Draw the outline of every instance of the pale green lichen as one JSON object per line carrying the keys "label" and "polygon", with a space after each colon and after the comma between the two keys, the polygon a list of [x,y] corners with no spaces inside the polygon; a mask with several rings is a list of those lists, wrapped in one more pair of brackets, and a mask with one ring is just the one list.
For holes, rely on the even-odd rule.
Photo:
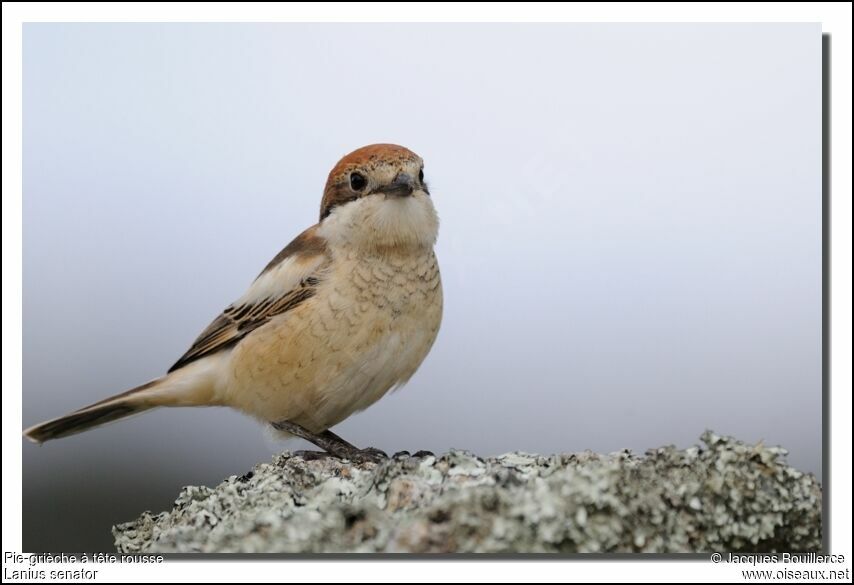
{"label": "pale green lichen", "polygon": [[564,552],[615,552],[814,551],[821,549],[821,489],[815,478],[786,466],[784,449],[744,443],[707,432],[701,438],[706,447],[678,450],[671,446],[651,450],[641,458],[626,451],[607,455],[584,453],[541,456],[517,452],[485,459],[457,449],[439,457],[400,455],[382,463],[357,465],[331,458],[310,461],[285,453],[243,477],[232,477],[215,488],[192,487],[184,488],[171,511],[154,515],[147,512],[135,521],[113,527],[117,549],[125,553],[176,552]]}

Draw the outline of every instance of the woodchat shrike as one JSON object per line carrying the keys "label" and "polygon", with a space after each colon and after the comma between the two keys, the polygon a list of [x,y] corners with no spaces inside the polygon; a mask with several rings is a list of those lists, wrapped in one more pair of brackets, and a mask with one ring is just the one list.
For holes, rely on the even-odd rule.
{"label": "woodchat shrike", "polygon": [[320,221],[297,236],[264,269],[240,298],[225,309],[199,336],[185,354],[162,377],[53,420],[28,428],[23,434],[37,443],[70,435],[159,406],[229,406],[250,415],[291,436],[301,436],[333,454],[352,459],[375,459],[374,453],[356,448],[328,430],[352,414],[366,408],[411,378],[434,344],[441,322],[443,299],[439,270],[434,250],[438,229],[437,215],[424,176],[422,158],[406,148],[388,143],[363,147],[342,158],[329,174],[321,202]]}

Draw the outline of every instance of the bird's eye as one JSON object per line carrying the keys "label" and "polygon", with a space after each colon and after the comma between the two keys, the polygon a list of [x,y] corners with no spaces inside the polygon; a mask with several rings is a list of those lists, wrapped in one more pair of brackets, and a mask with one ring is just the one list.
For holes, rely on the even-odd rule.
{"label": "bird's eye", "polygon": [[350,184],[351,188],[355,191],[360,191],[365,188],[367,184],[367,180],[363,174],[355,172],[350,174]]}
{"label": "bird's eye", "polygon": [[419,172],[418,179],[420,183],[423,183],[424,179],[424,175],[423,168],[419,170]]}

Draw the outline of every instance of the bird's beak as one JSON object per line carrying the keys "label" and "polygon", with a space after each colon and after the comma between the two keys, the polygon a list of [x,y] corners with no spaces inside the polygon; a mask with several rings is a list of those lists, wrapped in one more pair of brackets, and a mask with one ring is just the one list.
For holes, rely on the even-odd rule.
{"label": "bird's beak", "polygon": [[399,173],[391,184],[388,185],[381,188],[381,191],[385,193],[387,197],[393,196],[396,197],[406,197],[411,195],[414,191],[416,186],[413,177],[406,173]]}

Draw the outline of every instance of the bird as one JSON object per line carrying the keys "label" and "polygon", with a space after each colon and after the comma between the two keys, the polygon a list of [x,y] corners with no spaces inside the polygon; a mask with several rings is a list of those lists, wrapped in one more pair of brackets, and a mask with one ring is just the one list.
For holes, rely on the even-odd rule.
{"label": "bird", "polygon": [[235,409],[271,426],[287,438],[300,437],[322,448],[324,454],[359,461],[375,461],[384,454],[376,449],[359,449],[329,429],[409,381],[436,341],[442,318],[443,292],[435,250],[439,220],[425,177],[423,159],[405,146],[372,143],[347,154],[330,170],[321,199],[319,221],[298,235],[271,260],[242,295],[219,314],[163,376],[60,417],[25,429],[24,437],[36,443],[62,438],[158,407],[223,406]]}

